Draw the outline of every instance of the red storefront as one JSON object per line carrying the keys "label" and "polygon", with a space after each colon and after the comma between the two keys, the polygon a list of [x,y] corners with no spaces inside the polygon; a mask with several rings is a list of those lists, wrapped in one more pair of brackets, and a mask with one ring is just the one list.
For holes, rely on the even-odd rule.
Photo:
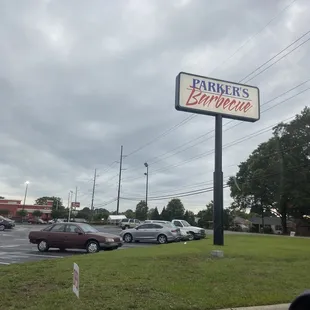
{"label": "red storefront", "polygon": [[14,218],[18,217],[17,211],[24,209],[27,213],[27,218],[32,218],[32,213],[37,210],[41,212],[42,214],[41,218],[45,220],[51,218],[52,207],[53,205],[53,201],[47,201],[47,205],[27,205],[29,204],[23,205],[21,201],[22,200],[6,199],[0,199],[0,210],[6,210],[9,212],[8,217],[10,218]]}

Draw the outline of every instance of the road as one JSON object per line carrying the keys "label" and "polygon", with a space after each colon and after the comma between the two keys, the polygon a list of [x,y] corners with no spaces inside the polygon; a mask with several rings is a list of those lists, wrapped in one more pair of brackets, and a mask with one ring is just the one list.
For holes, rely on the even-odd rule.
{"label": "road", "polygon": [[[37,246],[29,243],[28,237],[29,231],[34,230],[41,230],[43,227],[40,225],[17,225],[14,229],[10,230],[0,231],[0,265],[8,265],[17,263],[21,263],[31,261],[37,261],[46,259],[50,259],[61,258],[74,255],[82,255],[86,253],[85,251],[81,250],[69,250],[62,252],[57,249],[52,249],[45,253],[42,253],[37,250]],[[120,231],[117,227],[113,227],[95,226],[100,231],[101,231],[117,235],[119,235]],[[130,248],[137,247],[152,246],[152,244],[138,243],[134,243],[130,244],[124,244],[120,250]]]}

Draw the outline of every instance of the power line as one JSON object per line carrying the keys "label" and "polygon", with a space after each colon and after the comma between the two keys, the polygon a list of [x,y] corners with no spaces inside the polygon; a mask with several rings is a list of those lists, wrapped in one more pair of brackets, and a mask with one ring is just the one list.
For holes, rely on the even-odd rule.
{"label": "power line", "polygon": [[[171,150],[160,155],[147,160],[149,163],[154,164],[161,161],[162,160],[178,154],[187,150],[201,143],[200,141],[193,144],[177,152],[173,153],[170,153],[183,147],[196,141],[211,135],[214,132],[209,132],[198,136],[198,137],[180,145],[177,147]],[[279,95],[265,102],[261,105],[261,107],[285,95],[303,85],[310,81],[310,79],[307,80],[299,84]],[[235,127],[243,123],[244,122],[239,122],[233,126],[226,129],[224,131]],[[231,120],[224,124],[224,126],[230,125],[228,124],[235,122],[234,120]],[[137,167],[133,166],[135,167],[130,171],[136,170],[138,169],[140,165],[137,165]],[[215,136],[212,136],[207,139],[203,140],[205,141],[210,139],[214,137]],[[262,112],[263,113],[268,110],[268,109]],[[286,101],[282,101],[281,103],[285,102]],[[165,156],[165,158],[161,158],[164,157]]]}
{"label": "power line", "polygon": [[97,205],[95,205],[95,208],[100,208],[108,205],[118,200],[116,199],[118,198],[114,198],[112,199]]}
{"label": "power line", "polygon": [[[210,155],[214,153],[214,150],[210,150],[199,155],[191,158],[188,160],[173,165],[169,165],[163,168],[161,168],[152,171],[154,172],[152,173],[161,171],[167,169],[167,168],[176,167],[182,164],[184,164],[203,157],[207,155]],[[265,130],[268,128],[264,128],[252,134],[238,139],[223,146],[223,148],[232,146],[239,143],[244,141],[244,139],[248,141],[248,137],[252,137],[253,134],[257,134],[255,136],[266,132],[261,132],[261,130]],[[302,91],[301,91],[297,94],[285,99],[263,111],[262,112],[261,114],[283,103],[288,101],[293,98],[294,98],[307,91],[310,89],[310,87],[309,87]],[[240,122],[230,127],[225,129],[224,131],[226,131],[242,124],[242,122]],[[128,179],[126,181],[139,179],[142,177],[140,176],[137,177]],[[302,85],[309,81],[308,79],[307,81],[300,84],[298,86]],[[272,127],[276,125],[278,124],[273,124]],[[214,137],[215,136],[211,136],[209,139]],[[232,143],[234,144],[229,146],[228,145]],[[272,128],[267,127],[270,128],[266,131],[268,131]],[[294,89],[299,86],[294,87],[293,89]],[[242,141],[238,140],[242,139]],[[274,98],[277,99],[278,97]],[[294,117],[289,118],[290,119]]]}
{"label": "power line", "polygon": [[[212,187],[204,188],[199,189],[180,193],[172,194],[164,196],[151,197],[148,199],[152,201],[159,200],[172,199],[178,197],[184,197],[202,194],[208,192],[212,192],[213,190],[213,185]],[[306,167],[306,164],[300,164],[286,169],[289,171],[293,171],[297,170],[302,167]],[[120,198],[126,200],[138,201],[144,199],[140,197],[133,198],[125,197]],[[265,175],[264,176],[264,177],[268,177],[272,176],[277,175],[280,173],[278,172],[274,172],[276,173],[272,173]],[[257,177],[252,177],[253,180],[261,178],[261,176]],[[230,186],[224,185],[223,187],[224,189]]]}
{"label": "power line", "polygon": [[[196,114],[188,116],[180,123],[177,124],[173,126],[166,131],[147,143],[146,143],[127,155],[129,156],[143,149],[149,145],[154,143],[155,142],[159,139],[167,135],[171,132],[177,129],[185,124],[197,116]],[[300,40],[308,34],[310,33],[310,31],[308,31],[295,40],[290,44],[268,60],[257,68],[251,72],[245,77],[236,83],[240,83],[267,64]],[[310,40],[310,38],[309,38],[303,42],[287,53],[274,62],[269,65],[269,66],[262,70],[252,77],[243,83],[247,83],[273,66],[283,59],[287,57],[289,55],[294,51],[306,43]]]}
{"label": "power line", "polygon": [[[196,117],[198,116],[196,115],[190,115],[181,121],[181,122],[174,125],[153,139],[139,147],[126,156],[130,156],[136,153],[155,142],[159,139],[168,135],[168,134],[184,125],[191,120]],[[293,0],[290,4],[285,7],[277,14],[270,20],[268,22],[265,26],[254,35],[249,37],[244,43],[242,43],[240,47],[236,50],[223,62],[209,73],[209,75],[212,75],[215,70],[219,68],[229,60],[235,56],[246,44],[263,31],[272,22],[295,2],[297,0]],[[253,72],[249,73],[252,74]]]}

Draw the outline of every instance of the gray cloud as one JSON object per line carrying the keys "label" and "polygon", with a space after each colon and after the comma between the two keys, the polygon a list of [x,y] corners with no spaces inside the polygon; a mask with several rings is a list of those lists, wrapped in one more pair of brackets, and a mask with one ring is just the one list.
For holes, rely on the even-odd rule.
{"label": "gray cloud", "polygon": [[[180,70],[230,80],[238,81],[308,30],[309,3],[305,0],[298,0],[262,30],[265,25],[292,1],[233,1],[223,0],[210,3],[206,1],[92,1],[91,5],[84,1],[16,1],[0,1],[1,28],[0,33],[0,96],[1,102],[0,125],[0,144],[3,151],[0,155],[0,195],[22,198],[25,179],[30,179],[29,194],[30,201],[41,195],[58,195],[66,199],[68,191],[78,185],[81,202],[89,206],[93,169],[98,168],[99,177],[95,205],[116,197],[118,165],[114,164],[109,170],[109,163],[119,160],[119,148],[123,143],[125,154],[129,154],[152,140],[190,115],[174,111],[175,76]],[[205,140],[189,149],[168,157],[164,156],[156,163],[157,157],[168,152],[175,153],[183,149],[173,150],[184,143],[191,141],[205,133],[214,131],[213,117],[197,116],[182,126],[124,159],[122,195],[128,197],[144,197],[145,183],[143,162],[150,160],[150,195],[173,194],[210,186],[212,180],[214,139]],[[260,86],[263,103],[307,79],[309,70],[309,44],[305,44],[249,83]],[[260,121],[254,124],[243,123],[232,129],[224,131],[224,144],[235,140],[298,113],[308,103],[306,93],[263,114]],[[225,177],[236,172],[238,163],[246,158],[255,147],[270,136],[269,132],[225,149],[223,161]],[[182,198],[187,208],[194,210],[202,208],[212,197],[212,193]],[[136,202],[122,201],[121,209],[134,208]],[[151,206],[164,206],[168,200],[150,202]],[[209,155],[196,160],[189,161],[195,156],[210,151]],[[225,203],[229,204],[229,191],[225,191]],[[229,58],[243,43],[244,45],[233,57]],[[115,209],[115,202],[106,208]],[[299,91],[295,90],[284,99]]]}

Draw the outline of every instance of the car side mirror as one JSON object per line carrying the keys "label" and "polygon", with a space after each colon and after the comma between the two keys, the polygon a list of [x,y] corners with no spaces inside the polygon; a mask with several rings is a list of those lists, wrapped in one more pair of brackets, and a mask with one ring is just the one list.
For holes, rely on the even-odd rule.
{"label": "car side mirror", "polygon": [[78,235],[83,235],[83,233],[82,232],[78,232]]}
{"label": "car side mirror", "polygon": [[139,230],[139,228],[137,227],[134,229]]}

